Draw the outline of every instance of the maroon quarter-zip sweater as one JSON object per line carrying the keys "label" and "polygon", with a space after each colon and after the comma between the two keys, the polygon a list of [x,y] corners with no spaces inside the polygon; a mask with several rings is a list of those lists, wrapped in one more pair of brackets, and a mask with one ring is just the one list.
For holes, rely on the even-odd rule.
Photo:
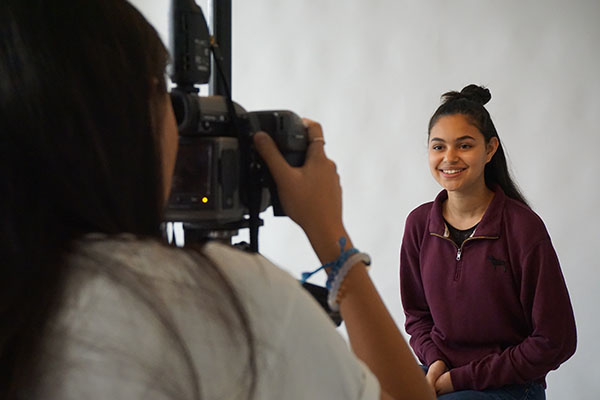
{"label": "maroon quarter-zip sweater", "polygon": [[410,344],[421,362],[427,365],[443,359],[451,370],[451,378],[455,390],[480,390],[533,381],[545,384],[545,376],[573,354],[576,347],[576,329],[571,303],[556,253],[542,220],[527,206],[506,196],[500,188],[495,187],[495,196],[473,234],[460,248],[450,239],[442,215],[442,204],[447,198],[447,191],[442,191],[434,201],[422,205],[411,212],[406,222],[400,260],[400,278],[401,296],[406,318],[405,327],[410,337]]}

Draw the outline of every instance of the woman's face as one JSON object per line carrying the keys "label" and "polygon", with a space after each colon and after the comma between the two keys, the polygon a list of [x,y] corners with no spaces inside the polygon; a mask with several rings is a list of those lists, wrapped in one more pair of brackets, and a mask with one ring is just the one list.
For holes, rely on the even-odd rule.
{"label": "woman's face", "polygon": [[432,175],[441,186],[449,192],[455,191],[462,193],[468,193],[481,188],[485,185],[484,174],[485,165],[491,160],[498,146],[498,138],[492,138],[486,145],[484,136],[477,127],[470,124],[466,116],[461,114],[442,116],[431,129],[429,137],[429,164]]}
{"label": "woman's face", "polygon": [[178,144],[178,134],[177,125],[169,94],[166,92],[162,105],[161,111],[163,114],[161,120],[161,125],[160,129],[162,146],[162,154],[164,194],[165,204],[168,200],[171,188],[172,178],[177,154]]}

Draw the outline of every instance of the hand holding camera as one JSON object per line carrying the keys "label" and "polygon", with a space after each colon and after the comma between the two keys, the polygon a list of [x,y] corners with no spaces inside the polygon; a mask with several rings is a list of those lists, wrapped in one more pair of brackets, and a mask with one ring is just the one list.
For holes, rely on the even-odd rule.
{"label": "hand holding camera", "polygon": [[342,220],[342,192],[335,163],[326,156],[324,149],[324,142],[322,129],[319,123],[304,118],[304,123],[307,128],[309,146],[306,152],[306,159],[302,167],[292,167],[285,159],[270,136],[261,131],[254,136],[254,143],[259,154],[267,165],[275,181],[281,203],[286,214],[304,230],[317,254],[322,261],[331,257],[335,258],[339,252],[336,242],[339,237],[343,236],[347,237]]}

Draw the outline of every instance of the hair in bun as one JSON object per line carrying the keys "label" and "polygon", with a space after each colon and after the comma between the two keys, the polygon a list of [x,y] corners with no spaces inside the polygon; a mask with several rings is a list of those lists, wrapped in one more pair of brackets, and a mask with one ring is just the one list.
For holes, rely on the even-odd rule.
{"label": "hair in bun", "polygon": [[491,93],[486,87],[473,84],[470,84],[462,89],[460,92],[453,91],[445,93],[441,97],[443,103],[447,103],[456,100],[465,99],[479,104],[483,106],[488,103],[491,98]]}
{"label": "hair in bun", "polygon": [[497,132],[490,115],[484,105],[488,103],[491,98],[491,93],[487,88],[474,84],[470,84],[463,88],[460,92],[452,91],[445,93],[441,96],[441,104],[430,119],[428,131],[430,133],[433,126],[437,123],[439,119],[445,116],[462,115],[467,118],[468,122],[479,130],[487,143],[493,138],[497,138],[498,142],[498,147],[493,157],[486,165],[484,173],[486,185],[491,188],[498,186],[502,189],[507,196],[526,204],[526,200],[514,182],[509,172],[505,155]]}

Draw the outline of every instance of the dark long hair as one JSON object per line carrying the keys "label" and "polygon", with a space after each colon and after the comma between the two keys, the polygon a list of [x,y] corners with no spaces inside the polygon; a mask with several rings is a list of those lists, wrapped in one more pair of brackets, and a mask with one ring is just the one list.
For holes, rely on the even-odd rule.
{"label": "dark long hair", "polygon": [[499,137],[490,115],[484,106],[491,98],[491,93],[487,88],[472,84],[463,88],[460,92],[452,91],[446,93],[441,96],[442,102],[429,121],[428,134],[439,119],[444,116],[460,114],[466,116],[469,122],[479,130],[484,137],[486,144],[494,137],[497,138],[499,144],[496,153],[489,162],[485,165],[484,176],[486,185],[491,188],[497,184],[503,190],[506,195],[527,205],[527,202],[512,178],[508,168],[505,154]]}
{"label": "dark long hair", "polygon": [[[156,32],[133,6],[123,0],[50,1],[36,0],[5,0],[0,3],[0,258],[0,399],[17,398],[19,390],[26,386],[41,342],[40,332],[59,306],[58,302],[68,270],[65,261],[74,240],[89,232],[102,232],[110,235],[124,232],[159,239],[164,196],[161,168],[160,140],[156,115],[166,89],[164,73],[168,55]],[[246,318],[240,307],[240,318]]]}

